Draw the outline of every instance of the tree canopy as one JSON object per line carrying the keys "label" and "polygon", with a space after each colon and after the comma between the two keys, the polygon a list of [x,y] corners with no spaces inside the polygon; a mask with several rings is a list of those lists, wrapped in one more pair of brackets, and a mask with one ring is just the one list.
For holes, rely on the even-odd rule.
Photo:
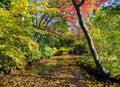
{"label": "tree canopy", "polygon": [[[5,72],[10,69],[14,67],[18,68],[22,68],[26,65],[31,61],[49,58],[52,56],[57,55],[75,54],[84,55],[86,58],[82,60],[87,64],[90,60],[90,63],[94,63],[92,59],[92,54],[96,63],[96,64],[103,73],[105,69],[106,68],[110,70],[114,77],[115,76],[120,74],[119,72],[120,68],[119,64],[120,54],[119,56],[120,48],[120,40],[119,36],[120,32],[120,15],[119,17],[120,12],[119,7],[120,9],[120,1],[118,0],[62,0],[17,0],[19,1],[13,0],[1,0],[0,3],[0,59],[0,70],[3,70]],[[88,56],[90,59],[85,60]],[[102,63],[106,67],[104,68],[102,65]],[[113,64],[111,69],[110,64]],[[87,63],[85,62],[88,61]]]}

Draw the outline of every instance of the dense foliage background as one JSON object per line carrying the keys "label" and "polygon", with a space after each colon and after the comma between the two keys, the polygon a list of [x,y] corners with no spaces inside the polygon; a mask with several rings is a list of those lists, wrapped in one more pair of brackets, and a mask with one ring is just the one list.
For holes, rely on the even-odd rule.
{"label": "dense foliage background", "polygon": [[[20,1],[12,0],[1,0],[0,3],[0,58],[0,70],[2,70],[6,72],[10,69],[13,68],[22,68],[26,65],[31,61],[36,60],[48,58],[55,55],[59,55],[74,54],[81,55],[83,58],[79,60],[79,63],[85,65],[83,66],[87,66],[90,64],[94,67],[96,66],[95,65],[90,52],[84,35],[78,24],[77,16],[73,16],[76,14],[75,10],[71,5],[69,2],[67,5],[62,4],[62,0],[59,3],[59,0],[44,0],[40,1],[34,0],[18,0]],[[120,5],[116,5],[116,7],[112,7],[112,5],[110,6],[104,6],[99,9],[101,7],[97,5],[97,9],[91,8],[90,10],[82,9],[83,15],[83,16],[91,34],[95,45],[98,52],[100,56],[100,58],[104,66],[110,70],[113,75],[119,75],[120,69],[120,36],[119,38],[120,32],[120,15],[119,17],[120,11],[118,10]],[[89,6],[85,2],[85,6]],[[90,16],[87,15],[89,12]]]}

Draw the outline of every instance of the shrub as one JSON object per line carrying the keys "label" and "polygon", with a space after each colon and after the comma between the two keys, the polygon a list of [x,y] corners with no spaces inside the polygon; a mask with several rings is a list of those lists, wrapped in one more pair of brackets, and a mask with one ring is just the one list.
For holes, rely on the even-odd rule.
{"label": "shrub", "polygon": [[50,57],[54,55],[54,50],[46,44],[40,46],[40,50],[42,55],[42,58],[46,58]]}
{"label": "shrub", "polygon": [[65,47],[61,47],[61,48],[57,50],[56,55],[65,55],[69,54],[70,48]]}

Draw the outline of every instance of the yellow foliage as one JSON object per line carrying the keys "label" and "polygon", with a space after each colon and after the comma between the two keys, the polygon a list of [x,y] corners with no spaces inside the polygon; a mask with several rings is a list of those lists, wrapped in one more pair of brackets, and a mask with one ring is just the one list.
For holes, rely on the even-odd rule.
{"label": "yellow foliage", "polygon": [[26,61],[25,63],[26,59],[26,58],[24,54],[20,49],[10,45],[0,45],[0,48],[1,52],[12,59],[11,61],[13,61],[20,67],[18,68],[22,67],[21,68],[25,65]]}
{"label": "yellow foliage", "polygon": [[9,12],[6,10],[2,8],[0,8],[0,17],[5,17],[9,16]]}
{"label": "yellow foliage", "polygon": [[[38,51],[39,45],[32,39],[34,35],[35,32],[42,34],[51,34],[52,36],[52,33],[42,30],[34,29],[32,26],[31,20],[32,18],[30,17],[37,16],[34,14],[39,13],[53,15],[57,13],[58,9],[56,8],[51,8],[49,5],[48,0],[44,0],[40,2],[33,3],[29,3],[29,0],[13,0],[11,1],[11,5],[9,9],[10,10],[3,9],[5,8],[0,8],[0,38],[4,38],[2,39],[0,39],[0,52],[7,56],[14,62],[17,64],[22,65],[26,62],[26,58],[27,59],[25,55],[32,56],[33,58],[33,56],[37,58],[40,52]],[[21,48],[24,47],[25,44],[26,48],[24,49]],[[22,21],[22,19],[23,17],[25,21]],[[43,28],[45,27],[44,25]]]}
{"label": "yellow foliage", "polygon": [[1,28],[0,29],[0,37],[3,37],[3,33],[4,34]]}
{"label": "yellow foliage", "polygon": [[33,52],[38,50],[39,45],[30,38],[26,36],[23,36],[19,35],[18,37],[20,38],[21,42],[22,43],[26,43],[31,51],[33,51]]}

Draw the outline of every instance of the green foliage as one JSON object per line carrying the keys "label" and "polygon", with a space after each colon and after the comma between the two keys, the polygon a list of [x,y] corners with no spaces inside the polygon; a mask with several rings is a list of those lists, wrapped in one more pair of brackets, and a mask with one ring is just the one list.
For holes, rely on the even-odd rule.
{"label": "green foliage", "polygon": [[61,48],[59,48],[58,53],[59,55],[63,53],[65,51],[66,54],[88,54],[88,50],[89,50],[87,43],[86,39],[85,41],[85,37],[83,33],[83,32],[78,31],[76,35],[74,32],[68,31],[66,32],[62,35],[61,36],[60,44],[62,44],[59,46],[63,47],[61,51]]}
{"label": "green foliage", "polygon": [[120,73],[120,60],[109,60],[105,62],[103,62],[103,65],[108,68],[113,76],[117,76],[120,75],[119,71]]}
{"label": "green foliage", "polygon": [[[96,33],[96,34],[94,33],[93,36],[93,37],[97,39],[99,46],[96,46],[103,50],[107,52],[107,55],[112,56],[117,56],[119,59],[120,45],[120,41],[119,43],[120,39],[119,35],[120,29],[120,24],[119,26],[120,20],[119,20],[120,18],[118,14],[115,14],[108,10],[109,11],[103,10],[99,12],[97,16],[96,16],[94,20],[94,24],[95,24],[97,28],[101,28],[99,29],[95,29],[91,32],[97,32]],[[101,43],[101,47],[100,45]]]}
{"label": "green foliage", "polygon": [[[98,53],[99,53],[100,59],[103,65],[106,68],[110,70],[111,75],[116,76],[120,75],[120,59],[119,61],[120,57],[120,36],[119,38],[120,34],[120,19],[119,14],[115,14],[115,9],[114,11],[110,9],[108,11],[108,9],[106,10],[100,10],[95,17],[95,14],[91,19],[91,21],[94,25],[90,31],[94,43]],[[90,69],[88,68],[92,69],[96,69],[96,66],[93,59],[92,59],[90,55],[85,55],[84,53],[84,57],[82,59],[78,60],[78,63],[84,67],[85,68]],[[86,43],[85,44],[86,46]]]}
{"label": "green foliage", "polygon": [[[112,59],[114,58],[110,58],[106,60],[105,59],[101,59],[103,66],[105,67],[109,70],[110,70],[111,75],[114,77],[119,76],[120,72],[119,74],[120,70],[120,60],[116,59],[118,58],[114,59],[116,58]],[[93,70],[97,68],[95,63],[94,62],[93,58],[90,56],[88,58],[88,54],[87,56],[83,55],[85,56],[80,56],[82,57],[77,59],[79,65],[87,69],[93,69]]]}
{"label": "green foliage", "polygon": [[5,8],[9,8],[10,6],[11,0],[0,0],[0,7]]}
{"label": "green foliage", "polygon": [[[32,59],[39,58],[40,54],[38,49],[39,47],[39,46],[33,39],[34,34],[35,32],[32,27],[32,22],[27,20],[27,19],[31,19],[30,18],[27,12],[29,12],[29,10],[25,10],[24,8],[26,8],[27,0],[26,2],[22,1],[20,2],[24,4],[20,4],[18,3],[19,1],[16,2],[12,1],[13,5],[12,3],[10,10],[7,10],[3,8],[0,8],[0,19],[1,17],[0,24],[0,54],[1,52],[0,59],[0,64],[4,70],[6,70],[10,68],[8,67],[13,67],[22,68],[26,63],[28,59],[29,61],[30,56],[32,56]],[[23,11],[25,12],[24,16],[21,15],[23,15]],[[23,48],[26,46],[27,49]],[[20,8],[20,10],[16,9],[19,8]],[[21,19],[24,17],[24,20]]]}
{"label": "green foliage", "polygon": [[67,47],[61,47],[57,50],[56,55],[65,55],[69,54],[69,52],[71,49]]}
{"label": "green foliage", "polygon": [[[44,24],[38,27],[40,28],[37,28],[32,25],[35,24],[34,20],[35,18],[40,19],[40,16],[41,15],[36,15],[36,13],[41,14],[47,14],[49,19],[49,17],[51,17],[55,16],[55,18],[59,15],[57,15],[57,11],[58,11],[56,7],[52,7],[48,4],[48,0],[43,0],[40,2],[35,1],[37,0],[17,0],[19,1],[13,0],[1,0],[0,3],[0,19],[1,17],[0,24],[0,67],[1,65],[4,71],[5,69],[5,71],[13,67],[22,68],[25,66],[28,61],[43,58],[50,57],[54,55],[55,51],[55,48],[54,50],[50,47],[59,46],[59,41],[58,36],[46,30],[48,29],[46,25],[46,24],[42,23]],[[41,38],[42,35],[43,37],[43,41],[36,42],[35,35],[37,32]],[[65,26],[67,24],[63,24],[66,22],[61,22],[60,25],[53,24],[57,27],[55,28],[63,28],[62,24],[63,25]],[[44,21],[48,22],[49,21],[45,19]],[[57,21],[58,19],[54,19]],[[53,31],[55,30],[50,29]],[[40,21],[42,20],[38,20]],[[38,39],[40,39],[39,37]]]}
{"label": "green foliage", "polygon": [[[93,58],[89,56],[89,58],[88,58],[85,56],[80,56],[82,57],[77,59],[78,65],[80,65],[84,67],[89,68],[95,69],[96,68],[96,64],[94,62]],[[81,60],[81,58],[82,58],[82,59]]]}
{"label": "green foliage", "polygon": [[61,47],[71,47],[72,49],[73,45],[74,41],[75,43],[76,36],[71,32],[69,31],[64,32],[61,36],[60,43],[61,43]]}
{"label": "green foliage", "polygon": [[24,64],[25,66],[26,60],[25,62],[26,58],[23,52],[19,49],[13,46],[7,45],[9,46],[5,45],[7,46],[1,46],[0,48],[3,48],[1,49],[0,50],[1,54],[0,55],[0,65],[1,65],[3,70],[6,71],[6,70],[11,68],[12,67],[23,68]]}
{"label": "green foliage", "polygon": [[92,27],[94,28],[89,31],[91,32],[95,45],[97,50],[100,55],[100,58],[103,64],[106,68],[110,69],[111,72],[113,76],[119,75],[119,70],[120,64],[119,66],[120,60],[119,61],[120,57],[120,36],[119,38],[120,34],[120,18],[119,14],[116,14],[112,11],[114,10],[108,9],[110,10],[100,10],[97,15],[92,18],[92,21],[95,26],[96,27]]}
{"label": "green foliage", "polygon": [[76,54],[82,55],[83,54],[87,54],[88,52],[88,50],[86,44],[78,44],[80,45],[75,45],[75,47],[73,49],[73,53]]}
{"label": "green foliage", "polygon": [[51,48],[46,44],[40,46],[40,50],[42,55],[42,58],[46,58],[50,57],[54,55],[54,50]]}

